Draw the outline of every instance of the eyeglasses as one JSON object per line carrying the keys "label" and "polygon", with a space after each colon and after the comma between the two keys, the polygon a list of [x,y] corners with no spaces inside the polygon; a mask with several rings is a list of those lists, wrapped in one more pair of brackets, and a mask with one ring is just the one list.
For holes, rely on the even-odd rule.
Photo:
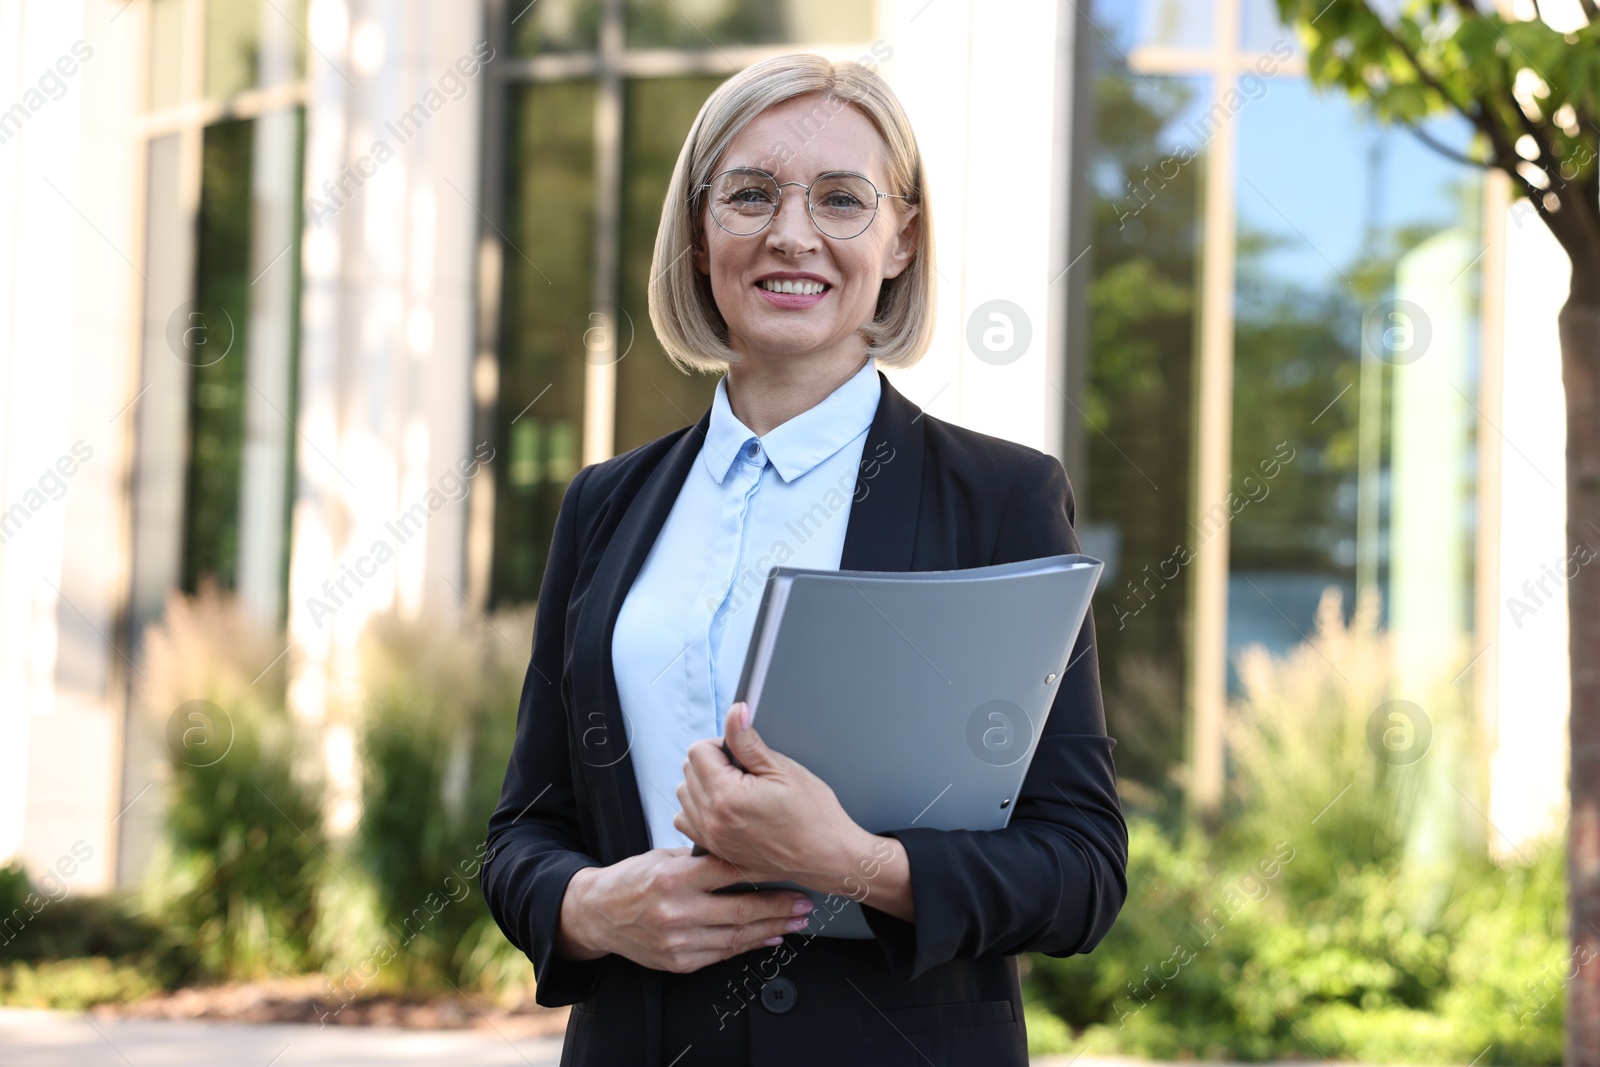
{"label": "eyeglasses", "polygon": [[808,213],[819,232],[834,239],[849,239],[864,233],[876,216],[880,199],[884,197],[908,198],[899,194],[880,193],[867,177],[851,172],[829,172],[821,175],[808,185],[800,182],[778,183],[769,173],[751,168],[735,168],[721,173],[696,189],[711,189],[709,208],[712,218],[722,228],[733,235],[746,236],[756,234],[768,225],[777,212],[784,186],[797,185],[805,190]]}

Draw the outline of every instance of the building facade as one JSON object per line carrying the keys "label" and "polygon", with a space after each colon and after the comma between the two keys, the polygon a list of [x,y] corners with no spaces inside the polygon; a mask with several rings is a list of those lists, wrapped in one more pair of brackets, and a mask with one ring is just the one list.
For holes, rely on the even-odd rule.
{"label": "building facade", "polygon": [[[760,57],[805,50],[868,64],[888,78],[910,113],[929,171],[940,277],[935,346],[895,384],[931,414],[1060,455],[1077,489],[1084,548],[1109,564],[1096,606],[1109,713],[1123,774],[1158,785],[1183,762],[1201,791],[1220,789],[1231,656],[1250,642],[1282,650],[1306,636],[1321,589],[1374,586],[1417,679],[1456,663],[1495,748],[1490,820],[1514,841],[1537,833],[1560,813],[1566,675],[1563,598],[1512,606],[1562,552],[1560,397],[1551,291],[1559,258],[1505,191],[1307,86],[1298,45],[1262,1],[977,4],[975,0],[496,0],[452,6],[400,0],[14,0],[1,4],[0,223],[7,372],[0,387],[0,852],[41,868],[81,839],[95,852],[78,877],[90,889],[136,882],[159,824],[159,766],[128,738],[143,635],[171,597],[215,582],[267,626],[282,627],[293,712],[327,735],[335,831],[352,825],[358,788],[337,775],[351,741],[325,711],[353,682],[354,644],[375,612],[450,621],[534,598],[562,493],[576,470],[697,420],[716,383],[676,372],[652,339],[644,294],[664,189],[691,119],[717,83]],[[1511,692],[1518,730],[1498,727]]]}

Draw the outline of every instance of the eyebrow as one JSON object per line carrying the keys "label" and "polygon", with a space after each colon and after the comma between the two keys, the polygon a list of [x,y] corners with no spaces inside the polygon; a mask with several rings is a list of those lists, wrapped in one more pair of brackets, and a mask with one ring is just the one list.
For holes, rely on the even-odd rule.
{"label": "eyebrow", "polygon": [[[731,170],[742,171],[749,171],[769,176],[776,184],[778,176],[764,168],[753,166],[731,165],[723,168],[723,172]],[[817,172],[814,178],[823,174],[845,174],[860,177],[870,181],[872,180],[863,172],[846,168],[834,168]]]}

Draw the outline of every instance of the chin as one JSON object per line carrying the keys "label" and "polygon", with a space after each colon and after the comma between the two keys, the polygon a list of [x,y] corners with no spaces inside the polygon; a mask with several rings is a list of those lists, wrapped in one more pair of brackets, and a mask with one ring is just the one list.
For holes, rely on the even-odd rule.
{"label": "chin", "polygon": [[802,355],[827,346],[830,340],[829,336],[820,331],[813,333],[809,331],[801,332],[774,327],[742,334],[746,347],[751,350],[789,356]]}

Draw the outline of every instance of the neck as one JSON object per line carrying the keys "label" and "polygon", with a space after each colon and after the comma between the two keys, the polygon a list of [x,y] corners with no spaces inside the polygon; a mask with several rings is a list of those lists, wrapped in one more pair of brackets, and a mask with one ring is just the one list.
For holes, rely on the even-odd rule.
{"label": "neck", "polygon": [[738,363],[729,365],[727,376],[727,397],[734,415],[759,437],[818,404],[861,369],[869,357],[865,352],[853,352],[819,359],[767,358],[745,355]]}

